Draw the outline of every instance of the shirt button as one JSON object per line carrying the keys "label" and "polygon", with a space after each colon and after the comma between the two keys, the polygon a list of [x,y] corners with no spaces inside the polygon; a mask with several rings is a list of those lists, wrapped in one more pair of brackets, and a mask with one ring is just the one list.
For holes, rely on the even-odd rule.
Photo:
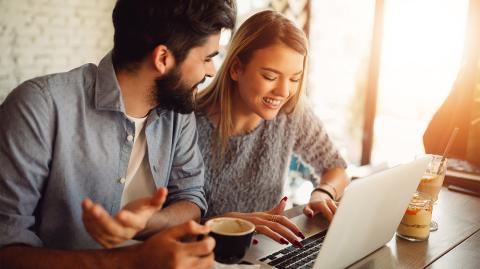
{"label": "shirt button", "polygon": [[119,181],[121,184],[125,184],[126,180],[123,176],[122,179],[121,177]]}
{"label": "shirt button", "polygon": [[128,135],[127,138],[128,141],[131,142],[133,141],[134,137],[132,135]]}

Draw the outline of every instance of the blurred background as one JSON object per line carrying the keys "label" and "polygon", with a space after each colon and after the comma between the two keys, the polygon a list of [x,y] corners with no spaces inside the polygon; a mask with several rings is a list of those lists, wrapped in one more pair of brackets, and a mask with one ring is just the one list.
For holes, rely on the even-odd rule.
{"label": "blurred background", "polygon": [[[316,113],[324,123],[329,133],[350,165],[349,171],[352,175],[361,176],[372,171],[414,159],[418,155],[424,153],[422,136],[433,116],[455,87],[460,84],[475,97],[465,104],[479,110],[480,72],[479,49],[480,30],[477,25],[480,8],[480,0],[237,0],[239,24],[254,12],[267,8],[281,11],[303,28],[309,37],[310,45],[308,84],[307,93]],[[46,74],[66,71],[89,62],[96,63],[112,48],[113,30],[110,16],[116,0],[0,0],[0,103],[13,88],[26,79]],[[294,157],[291,166],[290,180],[286,184],[285,193],[293,197],[296,203],[305,202],[315,180],[306,165]],[[229,33],[224,33],[221,43],[224,51],[228,47]],[[216,61],[217,66],[222,62],[220,56]]]}

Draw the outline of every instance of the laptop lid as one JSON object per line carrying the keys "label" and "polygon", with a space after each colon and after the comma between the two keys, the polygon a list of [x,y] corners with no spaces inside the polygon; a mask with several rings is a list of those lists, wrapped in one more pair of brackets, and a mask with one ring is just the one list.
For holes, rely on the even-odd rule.
{"label": "laptop lid", "polygon": [[347,188],[328,231],[327,235],[313,268],[343,268],[348,266],[386,244],[393,236],[416,189],[431,157],[427,156],[406,164],[400,165],[384,171],[353,181]]}

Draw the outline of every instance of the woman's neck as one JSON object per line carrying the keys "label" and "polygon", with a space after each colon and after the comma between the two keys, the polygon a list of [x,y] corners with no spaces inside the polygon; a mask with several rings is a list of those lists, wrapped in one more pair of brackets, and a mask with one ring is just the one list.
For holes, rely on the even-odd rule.
{"label": "woman's neck", "polygon": [[256,128],[263,120],[262,118],[252,111],[245,107],[243,107],[240,104],[232,106],[232,117],[233,125],[232,134],[233,136],[238,135],[244,134],[249,132]]}
{"label": "woman's neck", "polygon": [[[234,100],[240,100],[233,104],[231,108],[232,118],[232,124],[233,128],[230,136],[235,136],[245,134],[251,131],[257,127],[263,120],[263,119],[251,110],[238,98],[234,98]],[[217,107],[209,109],[208,116],[209,119],[216,124],[218,123],[220,112],[220,108]]]}

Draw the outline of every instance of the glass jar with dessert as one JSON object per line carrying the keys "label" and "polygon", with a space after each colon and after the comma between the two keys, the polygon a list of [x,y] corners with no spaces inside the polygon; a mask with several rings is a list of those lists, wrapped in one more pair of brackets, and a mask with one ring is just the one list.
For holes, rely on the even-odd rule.
{"label": "glass jar with dessert", "polygon": [[431,195],[428,193],[416,192],[411,200],[405,213],[397,229],[396,233],[398,237],[411,241],[421,241],[425,240],[429,237],[430,231],[430,224],[432,216],[432,207],[433,203]]}
{"label": "glass jar with dessert", "polygon": [[[437,155],[433,155],[432,159],[428,165],[427,169],[424,174],[417,189],[418,192],[427,193],[431,196],[434,203],[438,200],[438,195],[442,187],[446,172],[447,160],[441,156]],[[430,231],[434,231],[438,230],[438,223],[432,220],[430,227]]]}

